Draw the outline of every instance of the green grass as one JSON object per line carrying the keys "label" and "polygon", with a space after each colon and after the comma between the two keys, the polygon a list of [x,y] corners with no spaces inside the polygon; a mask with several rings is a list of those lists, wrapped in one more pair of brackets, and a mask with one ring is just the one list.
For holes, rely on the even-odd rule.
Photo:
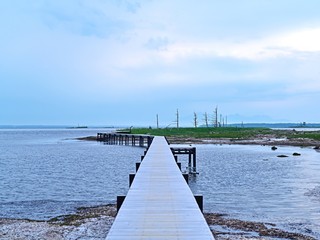
{"label": "green grass", "polygon": [[154,128],[133,128],[131,132],[133,134],[147,134],[156,136],[160,136],[188,138],[213,138],[217,139],[221,138],[238,139],[250,139],[263,136],[275,137],[284,138],[282,137],[293,138],[302,138],[309,139],[320,140],[320,131],[314,132],[301,132],[289,130],[274,130],[267,128],[239,128],[233,127],[211,128],[207,128],[204,127],[200,128],[162,128],[158,129]]}
{"label": "green grass", "polygon": [[305,138],[309,139],[320,140],[320,132],[319,131],[315,132],[306,132],[298,133],[300,132],[290,135],[289,138]]}
{"label": "green grass", "polygon": [[224,128],[166,128],[160,129],[138,128],[133,128],[131,132],[133,134],[148,134],[157,136],[179,137],[183,138],[187,137],[196,138],[224,138],[239,139],[243,139],[254,138],[255,136],[262,135],[271,134],[275,132],[271,129],[265,128],[242,128],[226,127]]}

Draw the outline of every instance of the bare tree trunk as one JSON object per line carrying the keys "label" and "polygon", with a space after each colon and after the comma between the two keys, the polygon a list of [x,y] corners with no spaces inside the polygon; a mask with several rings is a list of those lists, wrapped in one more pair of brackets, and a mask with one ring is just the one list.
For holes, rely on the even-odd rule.
{"label": "bare tree trunk", "polygon": [[176,127],[179,128],[179,111],[177,108],[176,117]]}
{"label": "bare tree trunk", "polygon": [[214,127],[218,127],[218,107],[216,107],[214,113]]}
{"label": "bare tree trunk", "polygon": [[157,113],[156,116],[157,130],[159,127],[159,118]]}
{"label": "bare tree trunk", "polygon": [[208,115],[206,111],[204,114],[204,121],[207,128],[208,126]]}

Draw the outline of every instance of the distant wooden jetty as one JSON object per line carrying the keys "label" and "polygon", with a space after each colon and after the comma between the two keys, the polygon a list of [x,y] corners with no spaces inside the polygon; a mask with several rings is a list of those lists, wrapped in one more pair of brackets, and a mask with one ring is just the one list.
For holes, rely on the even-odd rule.
{"label": "distant wooden jetty", "polygon": [[97,140],[105,142],[106,144],[117,145],[128,145],[144,147],[148,148],[151,144],[153,137],[154,136],[146,135],[139,135],[120,133],[97,133]]}

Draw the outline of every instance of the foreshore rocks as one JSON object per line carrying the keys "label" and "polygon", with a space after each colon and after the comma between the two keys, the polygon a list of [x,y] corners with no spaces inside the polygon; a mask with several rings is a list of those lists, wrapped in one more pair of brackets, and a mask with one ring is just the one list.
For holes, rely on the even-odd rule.
{"label": "foreshore rocks", "polygon": [[24,219],[0,219],[0,240],[32,240],[36,239],[57,240],[92,240],[105,239],[106,235],[110,228],[114,220],[116,213],[116,207],[113,205],[106,205],[97,207],[79,208],[75,214],[55,217],[47,221],[40,221]]}
{"label": "foreshore rocks", "polygon": [[[217,239],[224,239],[219,236],[229,236],[225,239],[269,239],[271,238],[263,238],[266,237],[279,238],[284,239],[307,240],[316,240],[315,238],[298,233],[289,232],[276,228],[276,225],[271,223],[265,223],[248,221],[244,221],[236,219],[229,219],[226,215],[214,213],[204,213],[205,217],[209,226],[213,229],[215,225],[222,226],[224,231],[217,231],[213,230],[213,233]],[[236,234],[235,238],[232,237],[232,233]],[[236,233],[235,230],[239,230]]]}
{"label": "foreshore rocks", "polygon": [[302,139],[296,138],[298,139],[276,138],[267,138],[265,137],[249,139],[238,139],[218,138],[220,139],[214,138],[193,138],[173,137],[167,137],[168,141],[172,144],[225,144],[254,145],[261,145],[272,146],[272,151],[277,149],[276,145],[279,146],[290,146],[309,147],[313,147],[315,150],[320,145],[320,141],[309,139]]}
{"label": "foreshore rocks", "polygon": [[[167,136],[168,141],[172,144],[229,144],[252,145],[263,145],[272,146],[271,149],[276,150],[277,149],[276,145],[283,146],[293,146],[308,147],[312,147],[316,150],[320,150],[320,141],[304,138],[285,138],[287,137],[280,138],[274,135],[261,135],[250,138],[246,139],[224,138],[201,138],[173,136]],[[89,136],[87,137],[77,138],[77,140],[93,141],[97,141],[97,136]]]}
{"label": "foreshore rocks", "polygon": [[[32,240],[36,239],[57,240],[100,240],[105,239],[107,234],[111,227],[116,215],[116,205],[106,205],[102,206],[83,208],[79,208],[75,214],[55,217],[47,221],[41,221],[17,219],[0,219],[0,240]],[[229,219],[226,215],[213,213],[205,213],[204,215],[214,235],[216,240],[234,240],[243,239],[258,240],[271,239],[267,237],[275,237],[283,239],[310,240],[315,240],[315,238],[301,234],[287,232],[277,228],[275,224],[245,221],[234,219]],[[218,225],[223,230],[215,230]]]}

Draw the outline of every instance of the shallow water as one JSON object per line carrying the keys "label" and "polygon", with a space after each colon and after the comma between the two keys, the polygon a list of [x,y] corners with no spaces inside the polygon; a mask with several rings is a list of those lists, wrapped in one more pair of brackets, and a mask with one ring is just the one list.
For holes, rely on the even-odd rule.
{"label": "shallow water", "polygon": [[[106,145],[96,142],[72,140],[73,138],[94,135],[98,132],[106,132],[106,129],[0,129],[0,217],[40,219],[47,219],[63,214],[72,213],[76,207],[110,203],[114,203],[117,195],[125,195],[128,189],[128,174],[135,171],[135,162],[139,161],[144,149],[137,147]],[[190,187],[194,193],[203,194],[204,198],[204,211],[211,212],[226,213],[232,218],[246,220],[276,223],[288,230],[311,234],[320,239],[320,153],[310,148],[280,147],[274,152],[269,146],[231,145],[197,145],[197,169],[199,174],[190,178]],[[187,165],[186,157],[178,156],[184,169]],[[299,152],[302,156],[292,156],[292,152]],[[289,155],[287,158],[277,158],[281,154]]]}
{"label": "shallow water", "polygon": [[[198,168],[199,174],[191,179],[190,185],[193,192],[203,194],[204,198],[204,210],[210,212],[228,213],[231,217],[246,220],[269,222],[280,224],[286,229],[306,233],[314,232],[320,239],[320,153],[310,148],[286,147],[278,147],[277,151],[272,151],[270,146],[230,145],[197,145]],[[287,158],[282,158],[276,157],[281,154],[287,155]],[[293,156],[293,152],[298,152],[302,156]]]}
{"label": "shallow water", "polygon": [[48,219],[55,216],[72,212],[77,207],[116,202],[116,195],[125,195],[128,189],[128,174],[135,171],[135,163],[143,152],[143,148],[105,145],[96,142],[72,140],[73,138],[92,135],[96,135],[99,129],[92,130],[88,129],[84,130],[77,129],[71,130],[67,129],[53,130],[41,129],[39,130],[0,130],[0,217],[40,219]]}

